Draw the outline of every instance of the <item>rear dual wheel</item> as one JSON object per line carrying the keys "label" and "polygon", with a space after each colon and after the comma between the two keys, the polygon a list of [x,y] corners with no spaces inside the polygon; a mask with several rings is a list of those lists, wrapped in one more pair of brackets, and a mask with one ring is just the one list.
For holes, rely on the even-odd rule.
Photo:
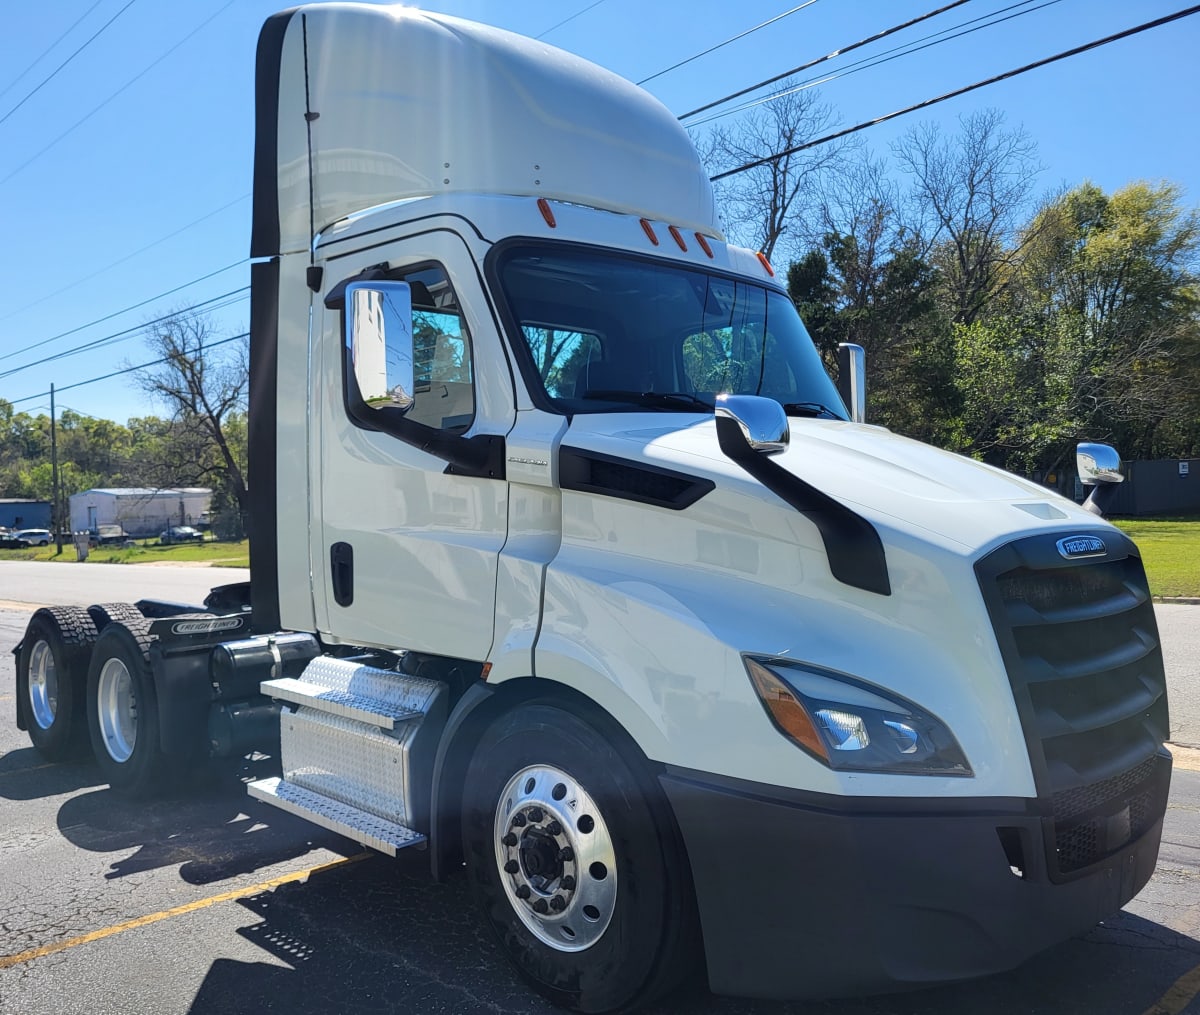
{"label": "rear dual wheel", "polygon": [[535,989],[556,1004],[584,1012],[611,1012],[645,1003],[677,986],[689,973],[703,979],[689,869],[678,832],[641,759],[617,750],[594,726],[555,704],[530,704],[502,716],[482,737],[468,770],[464,794],[464,848],[469,878],[481,909],[515,968]]}
{"label": "rear dual wheel", "polygon": [[100,769],[112,788],[137,796],[151,795],[160,788],[168,774],[160,744],[157,698],[149,658],[149,620],[128,617],[122,621],[108,623],[98,637],[92,653],[87,682],[87,718],[93,753]]}
{"label": "rear dual wheel", "polygon": [[79,754],[86,741],[86,726],[83,713],[84,691],[88,653],[97,636],[95,625],[85,610],[75,607],[40,608],[32,617],[22,640],[17,667],[17,692],[32,745],[48,760],[61,761]]}

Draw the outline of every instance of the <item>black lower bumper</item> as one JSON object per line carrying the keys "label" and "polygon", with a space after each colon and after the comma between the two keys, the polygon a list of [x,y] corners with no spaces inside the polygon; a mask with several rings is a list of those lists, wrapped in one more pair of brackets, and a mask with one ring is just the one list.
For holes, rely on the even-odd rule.
{"label": "black lower bumper", "polygon": [[[1020,799],[929,800],[865,799],[819,796],[671,770],[659,778],[672,805],[689,854],[702,924],[710,987],[715,993],[776,999],[802,999],[879,993],[981,976],[1010,969],[1036,953],[1087,930],[1122,906],[1143,887],[1155,868],[1162,825],[1161,809],[1142,835],[1099,862],[1067,878],[1052,876],[1053,850],[1046,850],[1047,823],[1034,802]],[[1171,762],[1165,757],[1160,766],[1163,806]]]}

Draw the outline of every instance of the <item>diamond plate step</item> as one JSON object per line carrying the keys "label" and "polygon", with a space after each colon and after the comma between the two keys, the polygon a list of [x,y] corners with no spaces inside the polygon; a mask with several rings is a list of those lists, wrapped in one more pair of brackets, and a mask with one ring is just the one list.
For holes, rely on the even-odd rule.
{"label": "diamond plate step", "polygon": [[395,729],[398,724],[427,714],[442,685],[435,681],[369,666],[355,661],[323,656],[312,660],[298,678],[284,678],[264,681],[260,687],[264,694],[302,706],[368,723],[383,729]]}
{"label": "diamond plate step", "polygon": [[280,778],[269,778],[247,784],[247,790],[251,796],[394,857],[399,849],[425,842],[425,836],[406,827],[290,783]]}
{"label": "diamond plate step", "polygon": [[262,682],[261,691],[270,697],[368,723],[384,729],[394,729],[396,724],[423,715],[423,711],[392,704],[359,694],[325,686],[298,678],[280,678]]}

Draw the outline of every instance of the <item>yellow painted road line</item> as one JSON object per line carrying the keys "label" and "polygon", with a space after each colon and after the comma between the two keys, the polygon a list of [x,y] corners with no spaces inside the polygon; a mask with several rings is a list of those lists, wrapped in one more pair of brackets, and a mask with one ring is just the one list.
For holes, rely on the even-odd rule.
{"label": "yellow painted road line", "polygon": [[49,768],[58,767],[58,763],[45,763],[37,765],[22,768],[0,771],[0,777],[11,775],[21,775]]}
{"label": "yellow painted road line", "polygon": [[1145,1015],[1180,1015],[1200,993],[1200,965],[1197,965],[1178,979],[1164,995],[1143,1014]]}
{"label": "yellow painted road line", "polygon": [[49,944],[14,955],[0,957],[0,969],[4,969],[137,928],[210,907],[220,903],[247,897],[336,868],[361,861],[374,854],[363,852],[351,856],[274,878],[260,883],[201,899],[170,909],[151,914],[104,928],[73,938]]}
{"label": "yellow painted road line", "polygon": [[1200,749],[1173,744],[1169,744],[1168,748],[1173,756],[1173,767],[1178,770],[1200,771]]}
{"label": "yellow painted road line", "polygon": [[13,610],[23,612],[27,611],[32,612],[47,605],[46,604],[4,600],[0,599],[0,609]]}

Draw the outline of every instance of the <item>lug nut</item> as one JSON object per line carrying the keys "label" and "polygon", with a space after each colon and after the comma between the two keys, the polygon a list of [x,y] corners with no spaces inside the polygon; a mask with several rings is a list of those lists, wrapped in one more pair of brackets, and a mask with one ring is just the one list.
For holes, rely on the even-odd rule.
{"label": "lug nut", "polygon": [[562,832],[562,826],[557,820],[553,820],[548,825],[546,831],[553,836],[559,836]]}
{"label": "lug nut", "polygon": [[566,902],[561,896],[557,895],[550,900],[550,908],[555,912],[562,912],[566,907]]}
{"label": "lug nut", "polygon": [[547,902],[544,898],[540,898],[535,901],[533,907],[534,911],[540,914],[545,914],[550,910]]}
{"label": "lug nut", "polygon": [[534,822],[541,822],[544,817],[544,811],[539,807],[535,807],[529,810],[529,819]]}
{"label": "lug nut", "polygon": [[571,875],[566,875],[561,880],[560,885],[563,890],[568,891],[574,890],[576,886],[576,879]]}
{"label": "lug nut", "polygon": [[523,827],[526,825],[527,821],[523,813],[517,813],[513,819],[512,824],[517,827]]}
{"label": "lug nut", "polygon": [[568,846],[561,849],[560,850],[557,857],[559,861],[568,862],[574,860],[574,853],[572,848]]}
{"label": "lug nut", "polygon": [[509,874],[515,874],[519,872],[520,866],[516,860],[508,860],[504,866],[504,871]]}
{"label": "lug nut", "polygon": [[504,846],[511,847],[516,846],[519,840],[515,833],[509,832],[503,836],[501,841]]}
{"label": "lug nut", "polygon": [[526,884],[521,884],[516,888],[515,893],[521,900],[528,899],[531,893],[530,887]]}

